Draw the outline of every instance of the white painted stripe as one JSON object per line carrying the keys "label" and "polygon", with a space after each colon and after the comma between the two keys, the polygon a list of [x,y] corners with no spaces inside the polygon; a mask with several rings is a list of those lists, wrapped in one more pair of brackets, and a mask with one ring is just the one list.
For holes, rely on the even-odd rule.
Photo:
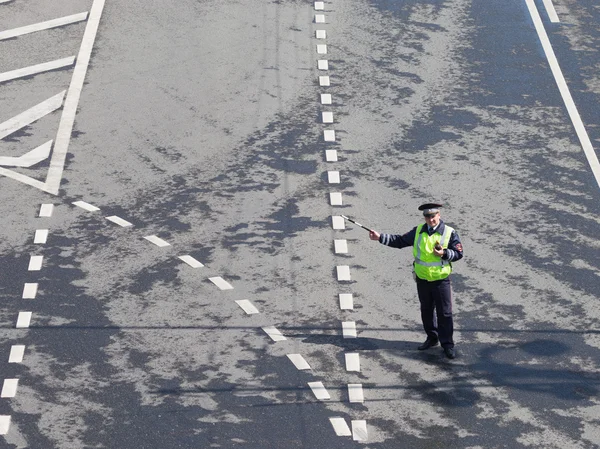
{"label": "white painted stripe", "polygon": [[29,266],[28,267],[28,271],[37,271],[41,270],[42,265],[43,261],[43,256],[41,255],[31,255],[30,258]]}
{"label": "white painted stripe", "polygon": [[0,157],[0,164],[4,166],[13,167],[20,167],[27,168],[47,159],[49,157],[51,150],[53,141],[51,140],[44,143],[20,156],[4,156]]}
{"label": "white painted stripe", "polygon": [[356,338],[357,336],[356,325],[354,321],[345,321],[347,322],[342,322],[342,328],[343,338]]}
{"label": "white painted stripe", "polygon": [[364,395],[363,391],[362,384],[348,384],[348,388],[349,402],[354,403],[360,403],[364,402]]}
{"label": "white painted stripe", "polygon": [[99,208],[88,203],[83,201],[76,201],[72,203],[72,204],[85,210],[91,212],[97,211],[101,210]]}
{"label": "white painted stripe", "polygon": [[260,312],[259,311],[249,300],[245,299],[243,300],[238,300],[234,301],[247,313],[245,314],[257,314]]}
{"label": "white painted stripe", "polygon": [[333,123],[333,112],[328,111],[326,112],[322,112],[322,122],[325,123]]}
{"label": "white painted stripe", "polygon": [[329,70],[328,64],[328,60],[318,60],[318,69],[321,70]]}
{"label": "white painted stripe", "polygon": [[345,310],[352,310],[353,308],[353,294],[344,293],[343,294],[339,294],[339,299],[340,309]]}
{"label": "white painted stripe", "polygon": [[321,99],[321,104],[326,104],[324,105],[332,104],[332,98],[331,94],[322,94],[320,95]]}
{"label": "white painted stripe", "polygon": [[0,32],[0,40],[7,39],[35,32],[49,29],[69,24],[75,23],[86,20],[88,12],[80,13],[30,25]]}
{"label": "white painted stripe", "polygon": [[143,238],[159,247],[163,247],[172,246],[168,242],[162,239],[155,235],[149,235],[151,236],[146,236]]}
{"label": "white painted stripe", "polygon": [[53,212],[54,206],[54,204],[42,204],[40,208],[39,215],[39,217],[51,217]]}
{"label": "white painted stripe", "polygon": [[326,150],[326,161],[329,162],[334,162],[338,161],[337,150]]}
{"label": "white painted stripe", "polygon": [[0,435],[5,435],[8,433],[10,426],[11,416],[7,415],[0,415]]}
{"label": "white painted stripe", "polygon": [[368,438],[366,420],[352,420],[351,422],[352,428],[353,440],[358,441],[366,441]]}
{"label": "white painted stripe", "polygon": [[326,39],[326,30],[316,30],[316,38],[319,39]]}
{"label": "white painted stripe", "polygon": [[324,140],[328,142],[331,142],[335,141],[335,130],[324,130]]}
{"label": "white painted stripe", "polygon": [[18,379],[5,379],[3,385],[0,395],[1,398],[10,398],[15,397],[17,391],[18,383]]}
{"label": "white painted stripe", "polygon": [[287,354],[287,356],[292,362],[298,370],[310,370],[311,368],[309,364],[306,361],[301,354]]}
{"label": "white painted stripe", "polygon": [[318,381],[319,382],[309,382],[308,384],[316,398],[320,400],[327,400],[331,398],[329,394],[325,388],[322,382]]}
{"label": "white painted stripe", "polygon": [[0,124],[0,139],[4,138],[24,127],[27,126],[43,117],[61,107],[65,96],[66,91],[63,91],[58,94],[32,107],[20,114]]}
{"label": "white painted stripe", "polygon": [[24,184],[32,186],[41,190],[45,191],[46,184],[42,182],[25,175],[19,173],[9,169],[0,166],[0,175],[2,175],[15,180]]}
{"label": "white painted stripe", "polygon": [[338,266],[336,267],[337,273],[337,277],[339,281],[350,281],[351,279],[350,273],[349,266],[345,265],[347,266]]}
{"label": "white painted stripe", "polygon": [[21,363],[23,359],[24,355],[25,347],[24,345],[12,345],[10,351],[8,363]]}
{"label": "white painted stripe", "polygon": [[19,312],[16,325],[16,328],[29,328],[32,315],[32,312]]}
{"label": "white painted stripe", "polygon": [[330,204],[333,206],[339,206],[343,205],[342,197],[342,193],[340,192],[331,192],[330,195]]}
{"label": "white painted stripe", "polygon": [[47,241],[49,230],[47,229],[39,229],[35,231],[34,239],[34,243],[37,244],[45,244]]}
{"label": "white painted stripe", "polygon": [[327,54],[327,45],[325,44],[318,44],[316,47],[317,54]]}
{"label": "white painted stripe", "polygon": [[266,327],[262,327],[262,330],[274,341],[280,341],[287,340],[287,338],[277,329],[273,326],[268,326]]}
{"label": "white painted stripe", "polygon": [[105,0],[94,0],[89,13],[89,16],[82,40],[82,43],[76,60],[76,64],[73,70],[73,74],[66,98],[55,141],[54,149],[50,163],[46,183],[46,191],[53,194],[58,194],[66,157],[72,133],[74,121],[88,66]]}
{"label": "white painted stripe", "polygon": [[326,75],[321,75],[323,76],[319,76],[319,85],[322,86],[330,86],[330,77]]}
{"label": "white painted stripe", "polygon": [[22,297],[24,299],[33,299],[36,297],[38,288],[38,283],[25,283],[24,286]]}
{"label": "white painted stripe", "polygon": [[34,75],[45,72],[71,66],[75,63],[75,56],[70,57],[64,58],[34,65],[14,70],[8,72],[0,73],[0,83]]}
{"label": "white painted stripe", "polygon": [[229,283],[222,278],[223,277],[217,276],[219,277],[212,277],[208,279],[214,284],[221,290],[232,290],[234,287]]}
{"label": "white painted stripe", "polygon": [[340,216],[332,216],[332,228],[336,230],[344,230],[345,228],[345,220]]}
{"label": "white painted stripe", "polygon": [[315,23],[325,23],[325,15],[321,14],[316,14],[315,17]]}
{"label": "white painted stripe", "polygon": [[340,178],[339,171],[328,171],[328,182],[331,184],[336,184],[340,183]]}
{"label": "white painted stripe", "polygon": [[324,8],[324,2],[320,1],[316,1],[314,4],[314,9],[317,10],[323,10]]}
{"label": "white painted stripe", "polygon": [[203,264],[190,255],[181,255],[183,256],[178,256],[178,258],[193,268],[199,268],[204,266]]}
{"label": "white painted stripe", "polygon": [[328,419],[332,425],[337,436],[351,436],[352,434],[350,428],[343,417],[332,417]]}
{"label": "white painted stripe", "polygon": [[360,372],[360,362],[359,353],[346,353],[345,356],[346,370],[349,371],[356,372]]}
{"label": "white painted stripe", "polygon": [[557,14],[553,4],[552,0],[543,0],[544,5],[547,11],[549,18],[552,23],[559,23],[560,21]]}
{"label": "white painted stripe", "polygon": [[128,227],[133,226],[132,223],[129,222],[117,216],[107,216],[106,219],[122,227]]}
{"label": "white painted stripe", "polygon": [[600,187],[600,163],[588,135],[574,102],[555,55],[537,9],[534,0],[526,0],[534,24],[551,69],[570,116],[583,149],[599,187]]}
{"label": "white painted stripe", "polygon": [[348,251],[347,240],[343,239],[335,239],[334,242],[334,249],[336,254],[344,254],[348,253]]}

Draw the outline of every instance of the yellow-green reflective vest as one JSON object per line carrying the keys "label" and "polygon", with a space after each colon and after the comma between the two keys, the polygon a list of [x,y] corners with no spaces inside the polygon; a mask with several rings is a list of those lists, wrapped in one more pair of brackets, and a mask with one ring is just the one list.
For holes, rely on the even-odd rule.
{"label": "yellow-green reflective vest", "polygon": [[452,267],[450,262],[442,259],[433,253],[434,246],[438,241],[445,250],[448,245],[453,228],[445,224],[444,234],[440,235],[437,231],[430,236],[425,232],[421,232],[424,225],[426,224],[422,224],[417,227],[413,248],[414,264],[414,270],[417,277],[425,280],[432,281],[444,279],[450,275],[452,271]]}

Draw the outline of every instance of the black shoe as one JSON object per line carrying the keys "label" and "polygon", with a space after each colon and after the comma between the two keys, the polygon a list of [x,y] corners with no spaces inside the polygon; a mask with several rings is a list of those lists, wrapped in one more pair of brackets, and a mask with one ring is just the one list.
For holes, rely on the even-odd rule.
{"label": "black shoe", "polygon": [[439,341],[440,340],[436,339],[427,338],[427,340],[425,340],[425,342],[418,347],[418,350],[425,350],[438,345]]}
{"label": "black shoe", "polygon": [[454,349],[454,348],[447,347],[445,348],[444,349],[444,353],[448,359],[453,359],[456,357],[456,353]]}

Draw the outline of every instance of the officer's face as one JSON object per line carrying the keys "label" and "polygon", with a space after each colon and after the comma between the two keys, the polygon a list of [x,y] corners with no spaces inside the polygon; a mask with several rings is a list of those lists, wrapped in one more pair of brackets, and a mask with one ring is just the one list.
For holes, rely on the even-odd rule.
{"label": "officer's face", "polygon": [[440,219],[440,215],[439,212],[432,215],[427,215],[424,217],[426,222],[428,226],[435,227],[439,224]]}

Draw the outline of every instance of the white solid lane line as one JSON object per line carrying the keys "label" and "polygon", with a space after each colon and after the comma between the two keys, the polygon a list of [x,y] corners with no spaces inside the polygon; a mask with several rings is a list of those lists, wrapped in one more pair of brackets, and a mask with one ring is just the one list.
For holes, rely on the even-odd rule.
{"label": "white solid lane line", "polygon": [[24,355],[25,347],[24,345],[13,345],[10,350],[9,359],[8,363],[21,363],[23,359]]}
{"label": "white solid lane line", "polygon": [[39,229],[35,231],[34,242],[36,244],[45,244],[47,241],[49,230],[47,229]]}
{"label": "white solid lane line", "polygon": [[10,424],[11,416],[7,415],[0,415],[0,435],[5,435],[7,434],[10,427]]}
{"label": "white solid lane line", "polygon": [[72,204],[85,210],[91,212],[99,211],[100,210],[99,208],[88,203],[83,201],[76,201],[72,203]]}
{"label": "white solid lane line", "polygon": [[0,73],[0,83],[38,74],[53,70],[71,66],[75,63],[75,56],[70,57],[64,58],[34,65],[14,70],[8,72]]}
{"label": "white solid lane line", "polygon": [[599,187],[600,187],[600,163],[588,135],[572,97],[557,60],[536,6],[533,0],[526,0],[527,5],[535,27],[555,79],[583,149]]}
{"label": "white solid lane line", "polygon": [[221,290],[229,290],[233,289],[233,286],[222,278],[223,277],[212,277],[208,279],[214,284]]}
{"label": "white solid lane line", "polygon": [[204,266],[203,264],[190,255],[181,255],[183,256],[178,256],[178,258],[193,268],[199,268]]}
{"label": "white solid lane line", "polygon": [[45,185],[45,191],[55,195],[59,193],[60,184],[73,128],[76,113],[95,39],[103,9],[106,0],[94,0],[91,8],[79,51],[68,91],[66,96],[65,103],[59,124],[52,156]]}
{"label": "white solid lane line", "polygon": [[29,266],[28,267],[28,271],[40,271],[42,267],[43,260],[43,256],[41,255],[31,255],[30,258]]}
{"label": "white solid lane line", "polygon": [[356,338],[357,334],[356,325],[354,321],[345,321],[347,322],[342,322],[342,328],[343,338]]}
{"label": "white solid lane line", "polygon": [[18,379],[5,379],[3,385],[0,395],[1,398],[10,398],[15,397],[17,391],[18,383]]}
{"label": "white solid lane line", "polygon": [[287,340],[287,338],[277,329],[273,326],[269,326],[267,327],[262,327],[262,330],[274,341],[280,341]]}
{"label": "white solid lane line", "polygon": [[351,436],[352,434],[350,428],[343,417],[331,417],[329,419],[335,432],[337,436]]}
{"label": "white solid lane line", "polygon": [[159,247],[163,247],[172,246],[168,242],[162,239],[155,235],[150,235],[152,236],[146,236],[143,238]]}
{"label": "white solid lane line", "polygon": [[354,403],[363,403],[364,401],[364,395],[363,391],[362,384],[348,384],[348,388],[349,402]]}
{"label": "white solid lane line", "polygon": [[31,320],[32,314],[32,312],[19,312],[16,325],[16,328],[29,328]]}
{"label": "white solid lane line", "polygon": [[250,301],[246,299],[242,300],[236,300],[235,302],[243,309],[246,314],[256,314],[260,313],[258,309],[251,303],[251,301]]}
{"label": "white solid lane line", "polygon": [[24,286],[22,297],[24,299],[33,299],[36,297],[38,288],[38,283],[25,283]]}
{"label": "white solid lane line", "polygon": [[292,362],[298,370],[309,370],[311,369],[310,365],[306,361],[301,354],[287,354],[287,356]]}
{"label": "white solid lane line", "polygon": [[308,384],[316,398],[320,400],[327,400],[331,398],[329,394],[325,388],[322,382],[318,381],[320,382],[309,382]]}
{"label": "white solid lane line", "polygon": [[133,226],[133,224],[117,216],[107,216],[106,219],[122,227],[128,227]]}
{"label": "white solid lane line", "polygon": [[360,362],[359,353],[346,353],[345,356],[346,370],[349,371],[356,372],[360,372]]}
{"label": "white solid lane line", "polygon": [[337,277],[338,281],[350,281],[351,279],[350,273],[349,266],[345,265],[343,266],[338,266],[336,267]]}
{"label": "white solid lane line", "polygon": [[66,91],[63,91],[50,98],[34,106],[12,118],[0,124],[0,139],[4,138],[24,127],[27,126],[49,114],[62,106]]}
{"label": "white solid lane line", "polygon": [[39,217],[51,217],[53,212],[54,206],[54,204],[42,204],[40,208],[39,215]]}
{"label": "white solid lane line", "polygon": [[85,12],[59,18],[26,26],[0,32],[0,40],[12,38],[30,33],[49,29],[61,26],[79,22],[86,20],[89,13]]}
{"label": "white solid lane line", "polygon": [[553,4],[552,0],[543,0],[544,5],[548,14],[549,18],[552,23],[559,23],[560,21],[557,14]]}
{"label": "white solid lane line", "polygon": [[353,294],[344,293],[343,294],[339,294],[339,299],[340,309],[345,310],[352,310],[353,308]]}
{"label": "white solid lane line", "polygon": [[351,420],[352,428],[353,440],[358,441],[364,441],[368,439],[366,420]]}

